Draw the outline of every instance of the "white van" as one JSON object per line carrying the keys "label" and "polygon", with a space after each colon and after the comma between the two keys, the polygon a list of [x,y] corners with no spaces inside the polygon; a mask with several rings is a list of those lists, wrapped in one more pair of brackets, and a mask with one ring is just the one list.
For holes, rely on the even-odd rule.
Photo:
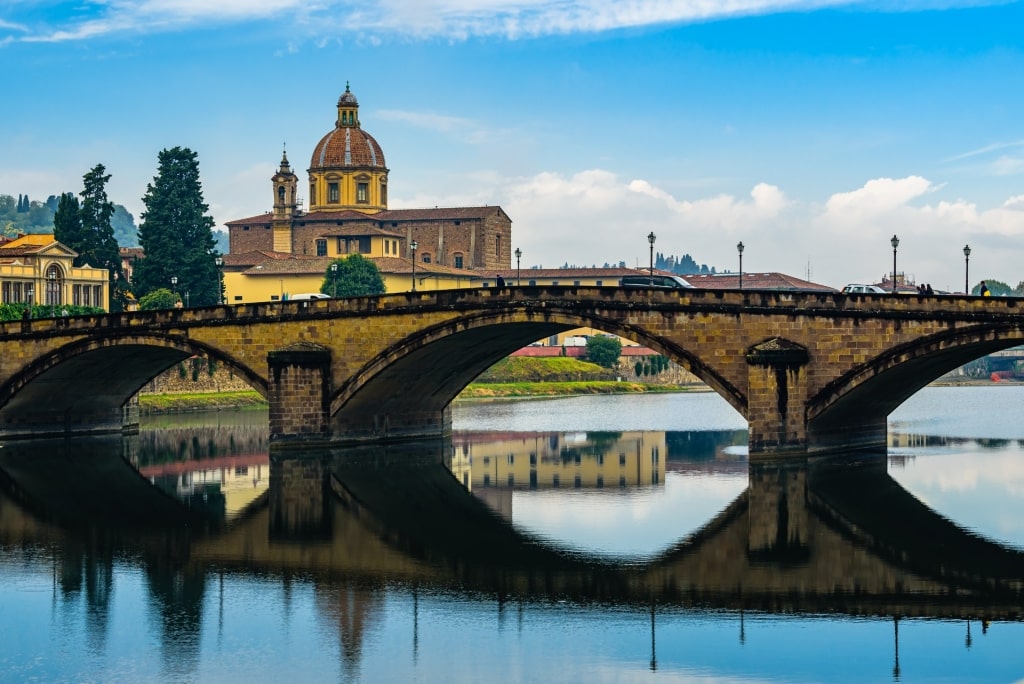
{"label": "white van", "polygon": [[289,296],[289,301],[302,300],[307,300],[328,299],[331,297],[325,294],[319,293],[302,293]]}

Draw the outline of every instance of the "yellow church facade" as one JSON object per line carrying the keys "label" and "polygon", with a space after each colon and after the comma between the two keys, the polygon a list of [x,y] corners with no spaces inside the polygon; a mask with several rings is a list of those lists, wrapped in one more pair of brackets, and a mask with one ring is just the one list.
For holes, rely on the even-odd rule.
{"label": "yellow church facade", "polygon": [[55,239],[53,234],[29,234],[0,244],[0,298],[4,304],[15,304],[51,306],[55,315],[60,314],[60,308],[69,305],[95,307],[109,310],[109,273],[107,269],[86,266],[76,267],[73,263],[78,254]]}

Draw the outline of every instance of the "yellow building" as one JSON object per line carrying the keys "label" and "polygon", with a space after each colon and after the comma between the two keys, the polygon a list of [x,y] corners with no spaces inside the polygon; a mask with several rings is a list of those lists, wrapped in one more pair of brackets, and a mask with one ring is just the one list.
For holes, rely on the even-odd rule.
{"label": "yellow building", "polygon": [[[286,253],[257,251],[243,254],[230,253],[223,256],[222,267],[226,304],[240,304],[265,301],[285,301],[299,294],[319,293],[328,269],[335,260],[348,256],[343,252],[323,257],[303,256]],[[430,264],[415,266],[415,287],[413,283],[413,262],[409,259],[381,254],[390,252],[392,239],[385,235],[368,235],[364,257],[375,263],[382,276],[386,293],[395,293],[473,287],[477,274],[471,271]]]}
{"label": "yellow building", "polygon": [[30,234],[0,244],[0,296],[5,304],[17,303],[58,307],[69,305],[98,307],[108,311],[109,299],[109,274],[107,269],[86,266],[76,267],[72,263],[79,254],[54,239],[54,234]]}

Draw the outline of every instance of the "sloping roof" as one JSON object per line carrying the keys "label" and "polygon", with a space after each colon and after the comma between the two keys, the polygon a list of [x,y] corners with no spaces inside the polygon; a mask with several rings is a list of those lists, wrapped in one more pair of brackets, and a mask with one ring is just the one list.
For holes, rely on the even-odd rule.
{"label": "sloping roof", "polygon": [[73,257],[78,256],[77,252],[57,241],[52,233],[41,233],[20,236],[16,239],[6,243],[0,244],[0,257],[7,258],[17,256],[41,254],[50,251],[60,251],[61,255]]}
{"label": "sloping roof", "polygon": [[[461,269],[430,263],[416,262],[416,276],[439,275],[445,275],[470,278],[481,278],[481,272],[465,269]],[[398,257],[373,257],[367,259],[375,263],[381,273],[404,274],[412,274],[412,263],[410,259]]]}
{"label": "sloping roof", "polygon": [[[743,289],[825,292],[839,292],[836,288],[804,280],[778,272],[760,273],[753,272],[749,273],[743,272]],[[737,289],[739,285],[739,273],[728,273],[726,274],[682,274],[681,277],[695,287],[705,289]]]}
{"label": "sloping roof", "polygon": [[291,259],[268,259],[253,266],[243,271],[246,276],[274,275],[301,275],[318,274],[323,275],[330,264],[333,260],[328,257],[299,257]]}
{"label": "sloping roof", "polygon": [[[293,217],[295,223],[328,223],[340,221],[355,221],[379,224],[385,222],[443,220],[465,220],[482,219],[497,213],[507,216],[499,205],[486,205],[479,207],[447,207],[400,209],[387,210],[376,213],[366,213],[354,210],[321,211],[299,214]],[[262,214],[226,222],[226,226],[257,225],[269,225],[273,219],[272,213],[267,212]]]}

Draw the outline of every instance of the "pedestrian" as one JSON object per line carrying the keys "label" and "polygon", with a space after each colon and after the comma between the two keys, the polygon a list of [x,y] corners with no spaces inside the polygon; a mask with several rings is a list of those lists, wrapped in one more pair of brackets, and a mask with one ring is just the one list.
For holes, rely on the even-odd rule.
{"label": "pedestrian", "polygon": [[934,291],[929,282],[925,287],[927,296],[928,295],[934,295]]}
{"label": "pedestrian", "polygon": [[980,288],[980,295],[984,297],[990,296],[990,291],[987,286],[985,281],[981,281]]}
{"label": "pedestrian", "polygon": [[505,287],[506,285],[504,280],[502,276],[500,274],[496,276],[496,287],[500,289]]}

